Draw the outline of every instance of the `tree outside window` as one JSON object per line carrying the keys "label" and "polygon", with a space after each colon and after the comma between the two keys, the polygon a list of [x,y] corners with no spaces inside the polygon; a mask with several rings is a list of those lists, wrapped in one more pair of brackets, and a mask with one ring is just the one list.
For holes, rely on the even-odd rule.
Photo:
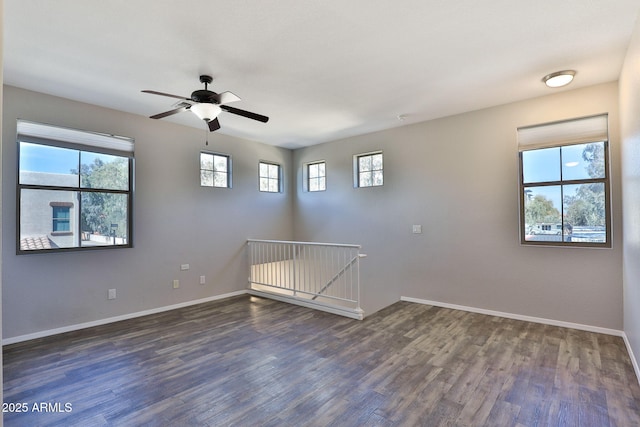
{"label": "tree outside window", "polygon": [[383,178],[383,156],[382,152],[376,152],[374,153],[369,153],[355,156],[356,182],[356,187],[365,187],[382,186],[384,181]]}
{"label": "tree outside window", "polygon": [[226,155],[202,152],[200,155],[200,176],[201,186],[224,188],[231,188],[231,161],[230,156]]}

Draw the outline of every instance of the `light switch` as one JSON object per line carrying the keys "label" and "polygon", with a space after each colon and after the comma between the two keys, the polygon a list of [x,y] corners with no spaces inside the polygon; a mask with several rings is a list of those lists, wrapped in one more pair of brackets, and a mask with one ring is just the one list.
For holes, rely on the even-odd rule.
{"label": "light switch", "polygon": [[413,225],[412,229],[412,233],[415,234],[421,234],[422,232],[422,226],[420,225]]}

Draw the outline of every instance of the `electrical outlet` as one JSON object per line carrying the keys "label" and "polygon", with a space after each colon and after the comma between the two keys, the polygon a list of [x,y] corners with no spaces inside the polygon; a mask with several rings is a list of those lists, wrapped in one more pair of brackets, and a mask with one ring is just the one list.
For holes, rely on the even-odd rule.
{"label": "electrical outlet", "polygon": [[203,275],[201,276],[200,277],[200,284],[202,285],[206,284],[206,279],[204,275]]}
{"label": "electrical outlet", "polygon": [[178,289],[180,287],[179,280],[173,280],[173,287],[174,289]]}
{"label": "electrical outlet", "polygon": [[413,225],[412,229],[412,233],[415,234],[421,234],[422,232],[422,226],[420,225]]}
{"label": "electrical outlet", "polygon": [[116,289],[109,289],[108,292],[108,298],[109,300],[113,300],[116,299]]}
{"label": "electrical outlet", "polygon": [[189,270],[190,266],[189,264],[181,264],[180,269],[182,271],[184,271]]}

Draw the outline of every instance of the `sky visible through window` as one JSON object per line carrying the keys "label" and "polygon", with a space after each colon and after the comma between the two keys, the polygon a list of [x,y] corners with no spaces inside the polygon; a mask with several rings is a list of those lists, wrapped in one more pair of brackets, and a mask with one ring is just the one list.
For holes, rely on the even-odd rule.
{"label": "sky visible through window", "polygon": [[[582,154],[586,144],[579,144],[577,145],[567,145],[562,147],[562,152],[559,147],[534,150],[524,151],[522,161],[524,174],[523,178],[524,184],[537,183],[555,181],[568,181],[576,179],[590,179],[588,169],[589,163],[582,158]],[[554,206],[561,207],[560,186],[542,186],[530,187],[535,194],[539,194],[554,202]],[[565,196],[575,196],[576,186],[571,186],[574,194],[567,194],[568,187],[565,186]]]}
{"label": "sky visible through window", "polygon": [[523,182],[525,183],[557,181],[564,180],[587,179],[592,178],[589,174],[589,163],[583,159],[584,144],[568,146],[559,147],[526,151],[523,154]]}
{"label": "sky visible through window", "polygon": [[95,163],[96,158],[100,160],[104,163],[108,163],[113,161],[119,157],[105,154],[57,147],[20,142],[20,170],[25,171],[40,172],[62,174],[77,174],[80,155],[82,163],[89,165]]}
{"label": "sky visible through window", "polygon": [[73,170],[78,170],[79,152],[77,151],[64,148],[47,146],[22,142],[20,144],[20,171],[34,171],[50,173],[68,174]]}

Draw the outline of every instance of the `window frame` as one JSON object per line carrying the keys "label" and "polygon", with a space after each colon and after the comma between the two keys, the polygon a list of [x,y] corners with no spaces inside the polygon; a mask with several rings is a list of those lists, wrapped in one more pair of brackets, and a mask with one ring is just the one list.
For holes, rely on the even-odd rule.
{"label": "window frame", "polygon": [[[582,247],[612,249],[612,221],[611,200],[610,145],[607,137],[599,140],[587,141],[569,142],[554,144],[547,144],[542,147],[521,148],[518,153],[519,163],[519,189],[520,217],[519,232],[521,245],[528,246]],[[526,240],[527,233],[525,215],[525,190],[530,187],[560,187],[561,195],[560,217],[562,222],[562,229],[564,234],[564,212],[565,206],[563,194],[563,186],[595,184],[602,183],[604,187],[605,237],[605,242],[583,242],[563,241],[540,241]],[[562,174],[562,150],[559,156],[560,180],[524,182],[523,152],[545,149],[567,147],[601,142],[604,144],[603,150],[604,158],[604,178],[563,179]]]}
{"label": "window frame", "polygon": [[[133,139],[129,138],[39,123],[18,119],[18,129],[16,139],[16,237],[16,255],[86,251],[132,248],[133,244],[134,180],[135,182],[134,165]],[[56,206],[70,207],[70,231],[53,231],[53,208],[48,215],[52,230],[46,234],[53,237],[77,235],[78,242],[76,246],[29,249],[21,249],[22,231],[22,194],[24,190],[70,192],[75,202],[50,201],[48,205],[52,208]],[[127,208],[126,217],[126,243],[89,245],[83,246],[82,216],[82,193],[97,193],[117,195],[125,195]],[[78,184],[74,185],[21,183],[21,143],[73,150],[78,152]],[[81,159],[83,153],[116,156],[127,160],[128,181],[126,189],[94,188],[82,186],[80,170]],[[112,224],[111,231],[117,229]]]}
{"label": "window frame", "polygon": [[[327,185],[326,162],[324,159],[315,161],[304,163],[303,174],[303,190],[309,192],[321,192],[326,191]],[[324,174],[316,177],[312,177],[310,171],[310,167],[323,164],[324,166]],[[323,189],[312,190],[311,184],[312,180],[320,180],[323,184]]]}
{"label": "window frame", "polygon": [[[74,204],[70,202],[50,202],[49,204],[52,209],[52,229],[51,234],[56,236],[65,235],[73,235],[72,222],[72,218],[71,210],[74,206]],[[65,222],[69,225],[67,230],[57,230],[55,225]],[[63,208],[67,215],[66,217],[60,217],[56,216],[56,212],[58,212]]]}
{"label": "window frame", "polygon": [[[202,150],[204,151],[200,151],[199,157],[200,171],[200,186],[207,188],[223,188],[232,189],[232,156],[228,154],[218,152],[208,151]],[[202,169],[202,155],[213,155],[213,169],[211,170],[213,174],[213,185],[203,185],[202,178],[202,171],[207,169]],[[226,163],[227,167],[226,174],[226,186],[215,186],[215,176],[216,172],[223,173],[220,171],[216,171],[215,166],[215,156],[226,158]]]}
{"label": "window frame", "polygon": [[[354,188],[371,188],[380,187],[384,186],[384,155],[382,150],[377,150],[375,151],[357,154],[353,156],[353,164],[354,184]],[[372,161],[374,155],[378,155],[382,156],[382,167],[379,169],[371,169],[371,171],[360,171],[360,159],[364,157],[372,157]],[[360,177],[362,173],[372,173],[379,170],[382,174],[382,184],[373,184],[373,177],[372,180],[372,184],[364,186],[360,185]]]}
{"label": "window frame", "polygon": [[[283,170],[282,166],[278,163],[264,160],[260,160],[258,166],[258,188],[259,192],[266,193],[276,194],[277,193],[282,193],[283,185]],[[269,166],[269,167],[273,166],[277,167],[277,177],[273,178],[268,175],[266,176],[261,175],[261,167],[263,164]],[[269,182],[275,179],[277,183],[277,191],[265,190],[262,189],[262,180],[263,178],[268,180]]]}

